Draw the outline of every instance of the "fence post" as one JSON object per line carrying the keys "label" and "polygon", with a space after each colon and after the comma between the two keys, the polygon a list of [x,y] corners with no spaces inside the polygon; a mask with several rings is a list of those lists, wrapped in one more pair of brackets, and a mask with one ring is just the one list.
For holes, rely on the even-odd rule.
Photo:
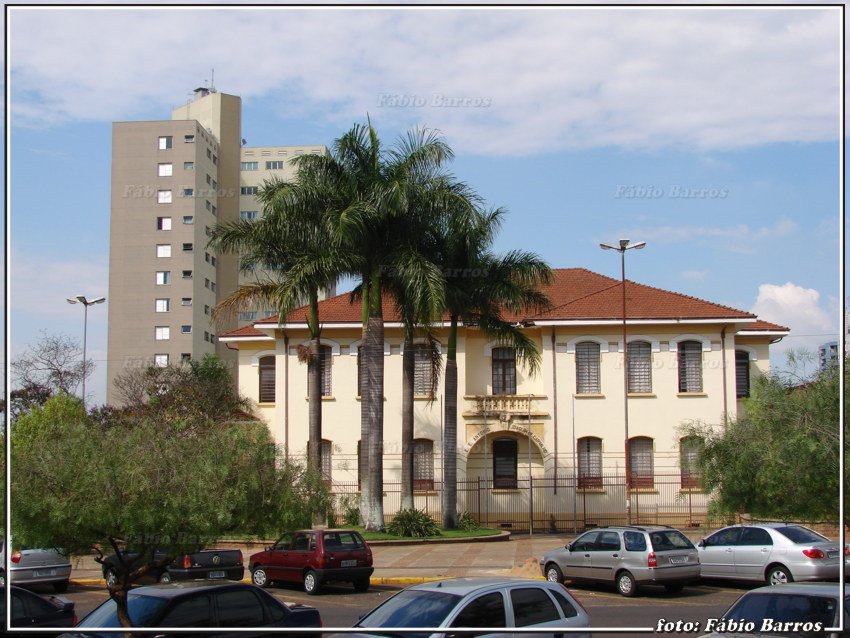
{"label": "fence post", "polygon": [[533,520],[534,516],[533,499],[533,478],[529,473],[529,505],[530,503],[529,513],[530,517],[529,522],[530,525],[529,530],[529,536],[533,535]]}

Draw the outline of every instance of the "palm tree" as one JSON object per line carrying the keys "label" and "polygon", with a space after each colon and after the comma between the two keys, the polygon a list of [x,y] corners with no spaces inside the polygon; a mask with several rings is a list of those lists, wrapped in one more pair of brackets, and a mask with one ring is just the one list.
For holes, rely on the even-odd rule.
{"label": "palm tree", "polygon": [[259,220],[236,220],[219,224],[213,229],[209,246],[219,252],[239,254],[241,271],[259,274],[255,282],[243,285],[214,308],[213,319],[219,321],[247,308],[276,307],[282,323],[288,313],[307,302],[308,307],[307,322],[310,341],[303,358],[308,362],[308,387],[309,401],[308,424],[308,466],[320,473],[322,428],[320,334],[318,302],[319,290],[334,282],[346,268],[345,255],[334,241],[335,236],[327,213],[329,208],[328,190],[315,189],[315,179],[308,156],[296,157],[297,181],[293,183],[276,180],[265,183],[258,196],[265,212]]}
{"label": "palm tree", "polygon": [[500,208],[490,212],[472,211],[462,206],[458,214],[449,219],[443,237],[444,260],[446,277],[446,309],[450,323],[444,379],[444,425],[443,458],[445,480],[442,494],[443,527],[449,529],[457,526],[457,342],[458,324],[477,328],[490,338],[512,346],[516,352],[518,362],[526,367],[533,376],[540,369],[540,355],[532,339],[518,326],[503,318],[503,312],[517,313],[543,309],[549,305],[548,297],[540,290],[540,284],[548,282],[551,275],[551,268],[535,254],[523,251],[512,251],[502,256],[495,255],[490,250],[505,212]]}

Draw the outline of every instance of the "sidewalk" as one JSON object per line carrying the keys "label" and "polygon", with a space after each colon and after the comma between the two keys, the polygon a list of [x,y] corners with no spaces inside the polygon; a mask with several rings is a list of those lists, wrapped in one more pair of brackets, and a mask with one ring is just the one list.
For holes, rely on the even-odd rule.
{"label": "sidewalk", "polygon": [[[403,544],[371,544],[375,570],[371,579],[373,584],[393,584],[406,585],[436,579],[469,576],[513,576],[543,578],[536,560],[545,552],[559,546],[564,546],[574,535],[537,534],[532,536],[524,534],[509,536],[505,540],[468,542],[434,542]],[[73,557],[71,580],[81,584],[104,584],[100,566],[93,557]],[[247,565],[249,554],[262,550],[262,544],[218,543],[217,547],[232,547],[242,549],[245,560],[247,577]]]}

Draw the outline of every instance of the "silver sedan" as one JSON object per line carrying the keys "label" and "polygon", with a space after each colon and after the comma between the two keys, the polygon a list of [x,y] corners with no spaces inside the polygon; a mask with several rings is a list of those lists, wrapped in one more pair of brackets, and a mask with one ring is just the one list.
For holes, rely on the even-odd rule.
{"label": "silver sedan", "polygon": [[847,572],[847,549],[806,527],[794,524],[778,523],[763,523],[750,525],[735,525],[721,529],[698,543],[701,577],[764,581],[771,585],[796,581],[837,580],[843,563]]}
{"label": "silver sedan", "polygon": [[[15,549],[10,556],[10,579],[12,584],[21,585],[51,584],[56,592],[61,593],[68,589],[71,570],[71,563],[68,557],[55,548],[40,548],[38,549]],[[0,565],[5,560],[5,544],[0,544]],[[2,577],[4,585],[6,580],[5,573]]]}

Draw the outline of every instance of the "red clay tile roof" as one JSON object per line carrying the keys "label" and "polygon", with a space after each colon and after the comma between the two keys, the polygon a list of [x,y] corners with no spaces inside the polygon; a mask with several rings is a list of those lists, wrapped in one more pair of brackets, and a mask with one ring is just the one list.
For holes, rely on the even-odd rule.
{"label": "red clay tile roof", "polygon": [[743,330],[750,331],[769,331],[790,332],[790,328],[758,319],[756,322],[747,325]]}
{"label": "red clay tile roof", "polygon": [[[552,280],[544,289],[553,304],[549,310],[536,314],[509,314],[504,317],[510,321],[546,321],[611,320],[622,319],[622,285],[620,281],[582,268],[554,269]],[[703,319],[748,320],[757,319],[754,314],[689,296],[633,282],[626,281],[627,316],[631,319],[688,320]],[[351,303],[348,292],[320,302],[319,309],[322,324],[327,326],[337,323],[359,323],[362,319],[360,302]],[[307,323],[307,308],[303,307],[288,313],[285,323]],[[261,336],[264,334],[250,326],[222,334],[226,337]],[[383,314],[385,321],[398,321],[399,317],[391,300],[384,300]],[[746,330],[788,330],[780,326],[762,321],[747,324]],[[256,323],[270,326],[278,323],[278,316],[273,316]]]}

